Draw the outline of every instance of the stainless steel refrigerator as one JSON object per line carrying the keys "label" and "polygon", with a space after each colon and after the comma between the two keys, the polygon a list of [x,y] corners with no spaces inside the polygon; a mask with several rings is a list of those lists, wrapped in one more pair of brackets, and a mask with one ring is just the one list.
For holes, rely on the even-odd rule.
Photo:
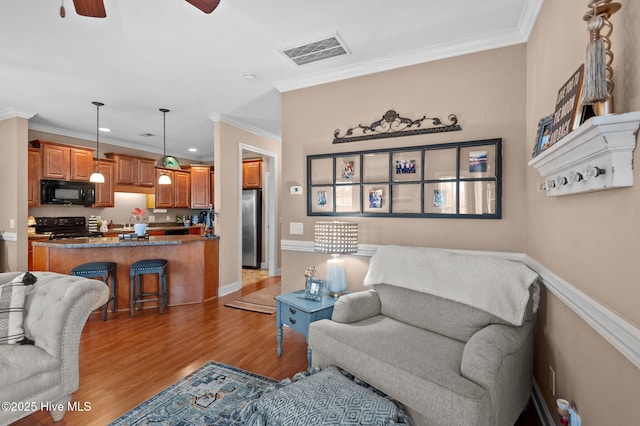
{"label": "stainless steel refrigerator", "polygon": [[243,190],[242,199],[242,266],[249,268],[260,268],[262,248],[262,191],[258,189]]}

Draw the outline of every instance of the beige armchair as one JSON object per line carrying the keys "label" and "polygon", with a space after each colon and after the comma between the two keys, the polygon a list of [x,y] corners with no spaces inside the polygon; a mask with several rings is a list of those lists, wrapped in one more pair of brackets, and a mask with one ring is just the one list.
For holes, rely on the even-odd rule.
{"label": "beige armchair", "polygon": [[[79,381],[79,343],[81,333],[89,314],[107,301],[109,292],[107,286],[100,281],[49,272],[34,272],[37,280],[26,296],[23,325],[26,337],[34,341],[34,345],[6,344],[0,345],[0,401],[5,402],[0,409],[0,425],[6,425],[43,408],[48,409],[54,421],[60,421],[66,412],[72,393],[78,389]],[[9,282],[21,273],[0,273],[0,285]]]}

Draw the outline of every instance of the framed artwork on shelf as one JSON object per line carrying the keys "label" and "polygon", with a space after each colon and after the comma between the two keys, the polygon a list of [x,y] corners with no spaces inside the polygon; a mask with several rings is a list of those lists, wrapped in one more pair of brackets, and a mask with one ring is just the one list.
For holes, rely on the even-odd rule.
{"label": "framed artwork on shelf", "polygon": [[553,113],[539,120],[537,133],[533,151],[532,158],[535,157],[550,146],[550,140],[551,134],[553,130]]}

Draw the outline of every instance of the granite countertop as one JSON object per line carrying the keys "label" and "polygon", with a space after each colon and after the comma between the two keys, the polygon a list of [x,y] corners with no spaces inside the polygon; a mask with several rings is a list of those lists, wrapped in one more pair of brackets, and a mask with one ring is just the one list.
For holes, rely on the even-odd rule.
{"label": "granite countertop", "polygon": [[111,247],[121,247],[163,245],[173,245],[182,244],[219,239],[219,235],[211,238],[205,238],[199,235],[175,235],[173,236],[151,236],[147,239],[140,239],[122,240],[117,237],[108,237],[78,238],[42,241],[34,241],[32,245],[56,248],[88,248]]}

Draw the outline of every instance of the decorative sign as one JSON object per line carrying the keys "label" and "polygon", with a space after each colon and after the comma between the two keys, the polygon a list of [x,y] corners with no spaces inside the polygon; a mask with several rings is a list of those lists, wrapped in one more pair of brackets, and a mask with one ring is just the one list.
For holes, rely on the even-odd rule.
{"label": "decorative sign", "polygon": [[[450,124],[445,124],[438,118],[428,118],[424,116],[421,118],[414,120],[400,116],[395,110],[389,110],[384,114],[380,120],[374,122],[367,126],[360,125],[348,129],[343,136],[340,136],[340,130],[335,130],[333,144],[365,140],[424,134],[458,131],[463,129],[457,124],[457,116],[451,113],[448,117]],[[432,127],[421,127],[424,120],[432,120]]]}
{"label": "decorative sign", "polygon": [[584,63],[578,69],[561,88],[558,93],[555,111],[553,115],[553,120],[552,131],[547,146],[551,146],[564,137],[579,126],[582,113],[582,106],[580,102],[584,76]]}

